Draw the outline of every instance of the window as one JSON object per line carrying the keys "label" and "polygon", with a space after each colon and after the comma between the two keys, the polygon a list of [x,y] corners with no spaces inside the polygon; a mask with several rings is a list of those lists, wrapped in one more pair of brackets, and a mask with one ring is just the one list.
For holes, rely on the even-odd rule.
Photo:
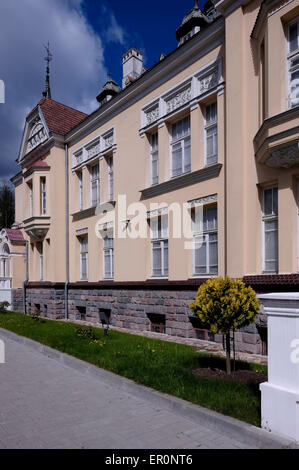
{"label": "window", "polygon": [[46,178],[41,178],[41,214],[44,215],[46,214]]}
{"label": "window", "polygon": [[[217,206],[205,206],[202,211],[197,212],[194,208],[192,211],[193,239],[193,275],[217,275],[218,271],[218,238],[217,215]],[[203,221],[199,220],[202,213]]]}
{"label": "window", "polygon": [[180,175],[191,171],[191,149],[190,126],[190,116],[189,116],[177,122],[172,125],[172,139],[171,143],[172,161],[172,178]]}
{"label": "window", "polygon": [[29,184],[28,182],[29,196],[29,207],[30,217],[33,217],[33,186],[31,181]]}
{"label": "window", "polygon": [[156,132],[150,136],[150,152],[151,164],[150,162],[151,168],[151,172],[150,170],[151,178],[151,185],[159,184],[158,183],[158,133]]}
{"label": "window", "polygon": [[86,321],[86,307],[82,306],[77,306],[78,315],[77,313],[76,318],[77,319],[82,321]]}
{"label": "window", "polygon": [[83,185],[82,172],[80,172],[78,173],[79,189],[79,210],[82,211],[83,209]]}
{"label": "window", "polygon": [[166,322],[165,315],[163,314],[158,314],[148,313],[147,315],[149,319],[150,323],[150,331],[153,332],[165,334],[166,330]]}
{"label": "window", "polygon": [[197,317],[190,317],[190,321],[192,325],[194,332],[196,338],[201,340],[210,341],[215,341],[215,334],[209,330],[207,325],[203,324]]}
{"label": "window", "polygon": [[278,272],[278,191],[276,186],[271,188],[265,188],[263,191],[263,268],[264,272]]}
{"label": "window", "polygon": [[151,239],[151,243],[152,273],[152,277],[168,277],[168,216],[158,216],[150,219]]}
{"label": "window", "polygon": [[114,197],[114,183],[113,164],[113,158],[112,156],[108,158],[108,187],[109,197],[109,201],[113,201]]}
{"label": "window", "polygon": [[114,242],[113,235],[112,234],[105,236],[103,239],[103,251],[104,279],[113,279],[114,275]]}
{"label": "window", "polygon": [[43,242],[38,242],[37,248],[39,253],[40,263],[40,279],[42,282],[43,278],[43,269],[44,271],[43,262]]}
{"label": "window", "polygon": [[298,51],[299,43],[298,39],[299,35],[299,18],[288,26],[288,53],[287,57],[288,63],[288,81],[289,85],[288,102],[288,107],[291,108],[295,106],[299,105],[299,49]]}
{"label": "window", "polygon": [[80,280],[84,280],[82,281],[88,280],[88,238],[89,237],[85,236],[80,238]]}
{"label": "window", "polygon": [[91,167],[91,197],[92,207],[97,205],[99,203],[100,197],[100,189],[99,168],[99,164],[97,164]]}
{"label": "window", "polygon": [[214,164],[217,163],[218,155],[218,140],[217,117],[217,104],[216,102],[206,106],[205,114],[205,125],[206,147],[206,165]]}

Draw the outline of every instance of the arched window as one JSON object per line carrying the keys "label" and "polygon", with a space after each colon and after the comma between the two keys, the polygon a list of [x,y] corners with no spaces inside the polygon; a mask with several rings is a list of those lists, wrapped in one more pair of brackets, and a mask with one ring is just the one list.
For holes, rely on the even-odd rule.
{"label": "arched window", "polygon": [[8,259],[10,254],[10,251],[9,247],[7,243],[4,243],[2,247],[2,251],[0,261],[1,274],[0,272],[1,277],[9,277],[10,275],[10,260]]}
{"label": "arched window", "polygon": [[3,254],[7,256],[11,255],[10,254],[10,251],[9,247],[7,243],[6,242],[3,246],[2,251]]}

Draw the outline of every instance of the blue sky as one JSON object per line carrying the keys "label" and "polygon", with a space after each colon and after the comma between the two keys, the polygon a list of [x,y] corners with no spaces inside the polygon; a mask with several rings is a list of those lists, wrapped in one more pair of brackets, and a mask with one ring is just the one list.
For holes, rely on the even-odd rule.
{"label": "blue sky", "polygon": [[[194,0],[152,0],[148,2],[143,2],[135,0],[126,1],[114,0],[109,1],[95,0],[86,0],[83,7],[89,22],[98,34],[102,36],[105,31],[105,15],[102,14],[103,9],[112,9],[118,24],[123,28],[124,34],[124,40],[123,45],[116,41],[109,41],[109,45],[106,49],[104,55],[109,72],[111,72],[120,85],[122,77],[121,60],[122,55],[128,48],[132,46],[136,47],[144,52],[145,63],[145,67],[148,68],[158,62],[161,52],[167,54],[177,47],[177,43],[175,33],[183,18],[194,6]],[[206,1],[201,1],[198,6],[203,6]]]}
{"label": "blue sky", "polygon": [[[6,104],[0,104],[0,181],[7,180],[21,170],[15,162],[18,155],[26,114],[41,100],[45,77],[44,46],[49,40],[53,56],[51,67],[51,78],[52,98],[68,105],[89,113],[98,108],[96,97],[111,72],[114,79],[121,86],[122,74],[122,55],[133,45],[144,52],[144,67],[149,68],[159,61],[161,52],[167,54],[177,47],[177,43],[175,34],[184,16],[194,7],[194,0],[153,0],[149,2],[112,0],[0,0],[0,79],[4,80],[6,89]],[[201,1],[198,6],[203,6],[205,2]]]}

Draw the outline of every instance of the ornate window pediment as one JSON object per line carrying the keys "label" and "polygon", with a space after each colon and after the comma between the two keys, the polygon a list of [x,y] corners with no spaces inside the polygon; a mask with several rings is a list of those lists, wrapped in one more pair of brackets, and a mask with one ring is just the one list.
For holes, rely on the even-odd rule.
{"label": "ornate window pediment", "polygon": [[165,120],[167,116],[174,113],[178,110],[185,106],[189,106],[197,104],[210,94],[218,92],[219,93],[223,92],[224,84],[222,73],[222,58],[220,57],[215,60],[201,68],[201,69],[187,78],[179,84],[153,100],[142,108],[141,113],[141,124],[140,135],[143,136],[145,128],[159,124]]}
{"label": "ornate window pediment", "polygon": [[27,147],[26,151],[29,152],[42,143],[46,141],[48,137],[45,129],[40,117],[37,117],[31,124],[31,128],[29,132],[29,136],[27,142]]}

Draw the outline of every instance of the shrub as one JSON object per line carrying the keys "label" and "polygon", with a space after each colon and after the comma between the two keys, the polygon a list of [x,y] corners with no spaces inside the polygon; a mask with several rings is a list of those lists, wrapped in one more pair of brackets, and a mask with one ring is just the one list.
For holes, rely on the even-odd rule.
{"label": "shrub", "polygon": [[8,308],[10,305],[10,303],[6,301],[2,302],[0,302],[0,314],[4,314],[8,313]]}
{"label": "shrub", "polygon": [[190,304],[190,309],[203,323],[207,324],[210,330],[215,333],[222,332],[226,337],[227,373],[231,374],[230,351],[230,331],[238,328],[243,327],[255,322],[260,309],[260,304],[253,289],[247,286],[240,280],[232,280],[228,275],[225,279],[221,278],[212,278],[199,287],[195,301]]}
{"label": "shrub", "polygon": [[40,310],[36,310],[35,312],[30,315],[31,316],[33,320],[37,321],[41,321],[40,320],[41,311]]}
{"label": "shrub", "polygon": [[97,338],[94,331],[92,327],[82,328],[84,327],[76,327],[76,333],[79,338],[92,340],[92,341],[97,339]]}

